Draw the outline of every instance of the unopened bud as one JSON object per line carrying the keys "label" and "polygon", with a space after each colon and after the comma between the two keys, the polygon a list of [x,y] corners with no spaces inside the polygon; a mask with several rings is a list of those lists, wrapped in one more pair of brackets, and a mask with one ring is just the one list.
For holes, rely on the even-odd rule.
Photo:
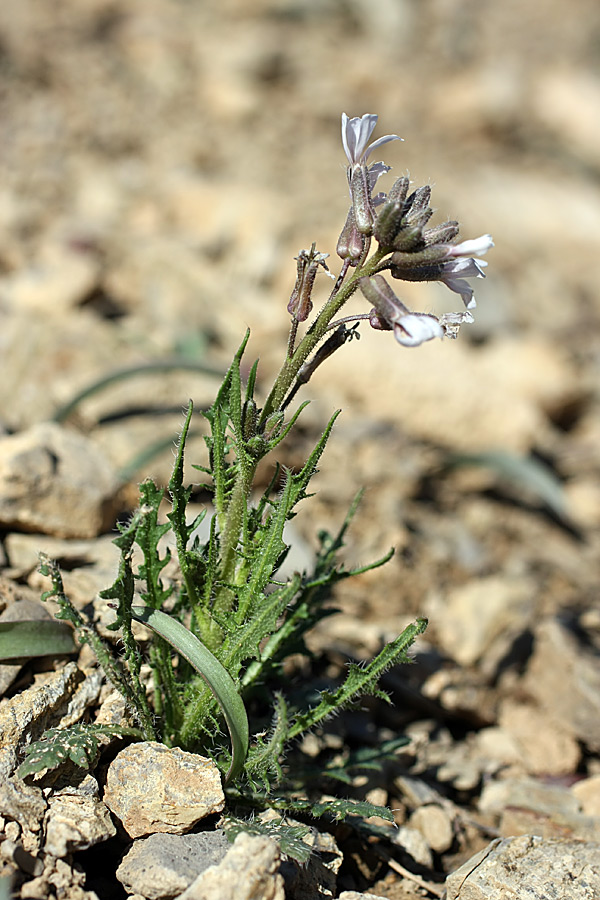
{"label": "unopened bud", "polygon": [[[411,223],[421,219],[428,207],[431,196],[431,188],[428,184],[415,190],[406,201],[407,211],[405,217],[405,221]],[[430,210],[428,219],[432,213]]]}
{"label": "unopened bud", "polygon": [[371,195],[371,190],[368,172],[365,166],[358,165],[353,168],[350,181],[350,190],[356,226],[360,234],[370,236],[373,232],[373,215]]}
{"label": "unopened bud", "polygon": [[407,195],[410,183],[410,179],[406,176],[402,176],[395,181],[387,195],[387,201],[398,201],[404,203]]}
{"label": "unopened bud", "polygon": [[388,199],[383,205],[380,210],[375,221],[374,228],[374,235],[379,244],[385,248],[394,247],[394,241],[401,228],[402,219],[404,208],[402,201],[391,201]]}
{"label": "unopened bud", "polygon": [[423,235],[426,245],[439,244],[444,244],[452,241],[459,235],[459,222],[451,220],[433,227],[424,231]]}
{"label": "unopened bud", "polygon": [[419,225],[413,224],[409,224],[403,226],[397,233],[394,238],[392,247],[396,250],[406,253],[421,249],[424,245],[424,241],[422,233],[422,229]]}
{"label": "unopened bud", "polygon": [[362,292],[366,299],[372,304],[374,308],[369,315],[371,326],[379,330],[388,330],[399,314],[406,314],[410,311],[399,299],[380,273],[374,276],[361,278],[359,284]]}
{"label": "unopened bud", "polygon": [[258,416],[258,409],[256,404],[253,399],[248,399],[244,404],[242,411],[242,430],[244,439],[248,440],[256,435],[256,428]]}
{"label": "unopened bud", "polygon": [[312,255],[312,251],[301,250],[297,258],[297,279],[287,307],[288,312],[299,322],[306,320],[312,309],[311,296],[319,263]]}
{"label": "unopened bud", "polygon": [[360,233],[356,225],[353,208],[351,206],[344,227],[338,239],[336,250],[341,259],[349,259],[352,265],[356,265],[360,259],[364,251],[366,244],[366,236]]}

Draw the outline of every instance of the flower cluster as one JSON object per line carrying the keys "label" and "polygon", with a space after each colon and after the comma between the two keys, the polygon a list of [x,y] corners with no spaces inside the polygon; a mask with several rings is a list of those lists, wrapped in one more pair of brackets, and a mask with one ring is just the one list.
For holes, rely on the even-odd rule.
{"label": "flower cluster", "polygon": [[[397,341],[404,346],[416,346],[435,337],[456,337],[461,324],[473,322],[471,311],[475,306],[474,291],[468,279],[484,277],[485,261],[480,258],[494,245],[488,233],[476,239],[456,243],[460,226],[453,220],[428,228],[433,211],[430,206],[431,187],[421,186],[409,194],[409,179],[405,176],[397,179],[388,194],[379,193],[374,196],[373,191],[378,178],[390,169],[383,162],[367,163],[372,151],[390,141],[401,140],[397,135],[387,135],[369,144],[377,119],[376,115],[369,114],[351,119],[342,114],[342,140],[347,159],[351,206],[337,246],[338,255],[352,266],[360,266],[365,262],[373,236],[378,243],[382,258],[375,273],[358,279],[365,298],[374,306],[368,316],[373,328],[392,330]],[[441,316],[411,312],[396,295],[380,273],[387,269],[394,279],[409,281],[439,281],[461,296],[466,310]]]}

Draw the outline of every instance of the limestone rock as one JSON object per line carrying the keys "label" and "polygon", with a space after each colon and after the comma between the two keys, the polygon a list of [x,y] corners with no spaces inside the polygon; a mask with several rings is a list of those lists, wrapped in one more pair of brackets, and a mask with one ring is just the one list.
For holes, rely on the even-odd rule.
{"label": "limestone rock", "polygon": [[512,897],[522,900],[546,900],[550,897],[586,900],[600,895],[600,844],[565,840],[548,840],[528,835],[493,841],[483,850],[450,875],[446,880],[447,900],[496,900]]}
{"label": "limestone rock", "polygon": [[117,877],[130,893],[135,892],[151,900],[163,900],[180,895],[203,871],[220,863],[231,846],[222,831],[183,835],[155,834],[135,841],[118,868]]}
{"label": "limestone rock", "polygon": [[122,749],[109,767],[104,802],[121,821],[128,834],[134,838],[158,832],[180,834],[187,833],[200,819],[224,809],[224,798],[219,770],[212,760],[177,748],[170,749],[156,742],[141,742]]}
{"label": "limestone rock", "polygon": [[46,422],[34,426],[26,431],[0,439],[0,524],[5,527],[34,531],[65,537],[94,537],[112,524],[118,486],[117,476],[103,453],[85,436],[61,427],[55,423]]}

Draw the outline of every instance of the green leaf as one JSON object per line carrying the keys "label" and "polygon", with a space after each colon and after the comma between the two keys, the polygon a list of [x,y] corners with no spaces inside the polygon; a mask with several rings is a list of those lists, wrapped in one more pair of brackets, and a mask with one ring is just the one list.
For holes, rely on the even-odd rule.
{"label": "green leaf", "polygon": [[351,664],[345,682],[335,691],[324,691],[321,695],[321,702],[311,709],[296,716],[296,720],[289,733],[290,739],[308,730],[326,718],[364,694],[377,692],[376,685],[382,674],[395,664],[409,661],[405,651],[411,646],[418,634],[422,633],[427,628],[427,619],[420,618],[414,624],[407,626],[395,640],[387,644],[378,655],[365,666]]}
{"label": "green leaf", "polygon": [[68,761],[83,769],[92,769],[101,751],[100,742],[103,737],[127,736],[144,737],[138,729],[107,725],[95,725],[77,724],[66,729],[56,728],[48,729],[40,740],[33,743],[28,747],[26,757],[17,770],[18,777],[22,778],[55,770]]}
{"label": "green leaf", "polygon": [[232,758],[230,767],[225,778],[226,784],[241,773],[247,756],[249,743],[249,728],[246,710],[233,680],[225,668],[207,648],[187,629],[180,623],[166,614],[146,607],[132,607],[132,615],[152,629],[169,643],[192,665],[205,681],[221,707],[230,734],[232,745]]}
{"label": "green leaf", "polygon": [[35,620],[27,621],[0,622],[0,661],[69,654],[77,651],[73,636],[73,630],[67,625],[57,621]]}

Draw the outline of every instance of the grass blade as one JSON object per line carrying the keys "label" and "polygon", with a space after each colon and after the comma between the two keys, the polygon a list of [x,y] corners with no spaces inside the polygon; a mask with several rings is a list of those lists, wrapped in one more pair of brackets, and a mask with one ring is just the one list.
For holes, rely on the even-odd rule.
{"label": "grass blade", "polygon": [[163,612],[146,607],[132,607],[132,616],[149,627],[162,637],[186,659],[202,677],[214,695],[222,710],[230,734],[232,746],[232,762],[225,778],[226,784],[242,772],[249,746],[249,728],[246,710],[233,680],[227,671],[211,652],[187,629],[180,623]]}
{"label": "grass blade", "polygon": [[0,662],[16,659],[22,659],[75,653],[77,649],[74,641],[72,628],[61,622],[50,620],[27,620],[0,623]]}

